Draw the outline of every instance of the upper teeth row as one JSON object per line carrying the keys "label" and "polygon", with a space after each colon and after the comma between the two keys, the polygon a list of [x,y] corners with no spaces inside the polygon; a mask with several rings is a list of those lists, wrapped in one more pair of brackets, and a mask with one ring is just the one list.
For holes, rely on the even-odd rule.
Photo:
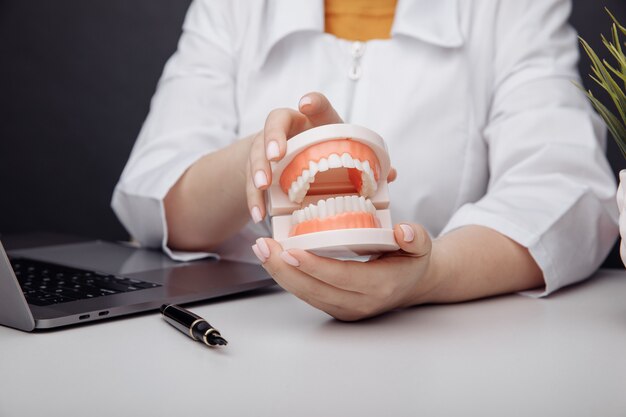
{"label": "upper teeth row", "polygon": [[376,209],[370,200],[366,199],[362,196],[341,196],[318,201],[317,204],[311,204],[303,209],[297,210],[292,213],[292,224],[296,225],[302,222],[318,218],[322,219],[343,213],[350,212],[367,212],[376,215]]}
{"label": "upper teeth row", "polygon": [[343,167],[348,168],[355,168],[362,172],[362,188],[361,193],[366,196],[371,196],[377,191],[377,185],[372,168],[367,160],[363,162],[357,159],[353,159],[350,154],[345,153],[341,156],[334,153],[325,158],[321,158],[318,162],[309,161],[309,165],[308,169],[304,169],[301,174],[292,183],[288,193],[290,201],[300,203],[302,202],[312,183],[315,181],[315,175],[319,172],[324,172],[330,169]]}

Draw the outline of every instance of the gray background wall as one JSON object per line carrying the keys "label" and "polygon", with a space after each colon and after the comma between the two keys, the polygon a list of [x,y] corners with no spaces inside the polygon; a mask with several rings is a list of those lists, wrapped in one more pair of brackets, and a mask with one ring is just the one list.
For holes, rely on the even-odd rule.
{"label": "gray background wall", "polygon": [[[150,99],[165,61],[175,49],[181,25],[189,0],[0,0],[0,233],[10,233],[47,230],[110,239],[124,239],[128,236],[109,208],[110,196],[147,112]],[[572,22],[583,36],[600,50],[599,32],[608,34],[609,20],[601,6],[606,5],[626,23],[626,0],[575,0]],[[615,169],[626,166],[614,144],[610,141],[608,153]],[[589,62],[585,58],[580,64],[584,74],[588,73]],[[615,253],[611,263],[617,264]]]}

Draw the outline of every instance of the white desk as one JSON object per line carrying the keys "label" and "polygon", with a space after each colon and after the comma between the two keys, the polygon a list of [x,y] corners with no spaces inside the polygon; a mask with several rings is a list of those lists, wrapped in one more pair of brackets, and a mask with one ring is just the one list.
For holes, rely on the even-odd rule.
{"label": "white desk", "polygon": [[211,349],[188,338],[163,321],[157,313],[33,335],[0,327],[0,416],[192,416],[351,416],[626,416],[626,272],[605,270],[592,281],[557,293],[548,300],[537,300],[515,295],[456,305],[419,307],[358,323],[339,323],[281,290],[267,291],[258,295],[203,304],[192,309],[220,329],[230,343],[225,349]]}

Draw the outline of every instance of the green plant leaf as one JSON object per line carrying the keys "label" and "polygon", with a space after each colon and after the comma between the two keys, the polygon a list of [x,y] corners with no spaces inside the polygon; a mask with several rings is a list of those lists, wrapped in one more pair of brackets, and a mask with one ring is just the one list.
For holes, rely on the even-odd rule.
{"label": "green plant leaf", "polygon": [[626,66],[626,57],[623,53],[621,49],[616,46],[616,44],[610,42],[604,37],[602,37],[603,42],[605,46],[609,51],[611,54],[620,65],[620,67],[622,67]]}
{"label": "green plant leaf", "polygon": [[620,122],[618,118],[614,115],[598,100],[593,96],[591,92],[586,92],[592,103],[603,119],[604,119],[611,134],[614,138],[625,159],[626,157],[626,126]]}
{"label": "green plant leaf", "polygon": [[621,79],[626,82],[626,73],[622,72],[619,71],[611,66],[608,62],[604,60],[603,63],[608,70]]}
{"label": "green plant leaf", "polygon": [[605,10],[609,15],[619,30],[626,36],[626,27],[622,26],[615,17],[610,11],[609,9],[605,7]]}
{"label": "green plant leaf", "polygon": [[[620,65],[621,73],[620,77],[623,81],[624,85],[624,89],[626,90],[626,57],[623,52],[622,49],[617,28],[617,24],[613,23],[612,27],[613,43],[609,49]],[[610,69],[614,69],[613,68],[609,66]]]}
{"label": "green plant leaf", "polygon": [[[583,46],[592,61],[594,72],[596,72],[600,81],[595,81],[607,91],[615,104],[622,119],[626,121],[626,95],[619,85],[615,81],[611,75],[607,70],[600,59],[587,42],[582,39]],[[603,40],[606,41],[606,40],[603,36]]]}
{"label": "green plant leaf", "polygon": [[607,93],[610,99],[614,104],[619,116],[608,109],[606,105],[596,98],[590,90],[584,90],[579,84],[578,86],[586,95],[605,122],[609,131],[615,140],[624,158],[626,159],[626,58],[621,44],[620,33],[626,36],[626,27],[622,26],[611,12],[605,8],[612,20],[610,41],[603,35],[601,35],[602,42],[611,55],[615,59],[617,64],[613,65],[605,59],[600,59],[594,50],[584,39],[580,38],[582,47],[591,60],[591,71],[590,78]]}

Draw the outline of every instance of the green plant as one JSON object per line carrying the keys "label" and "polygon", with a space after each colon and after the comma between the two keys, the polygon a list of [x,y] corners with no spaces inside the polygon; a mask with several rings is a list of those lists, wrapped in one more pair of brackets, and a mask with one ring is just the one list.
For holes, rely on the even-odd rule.
{"label": "green plant", "polygon": [[623,50],[620,38],[620,33],[626,37],[626,27],[622,26],[609,10],[605,9],[613,21],[612,28],[612,41],[607,40],[602,34],[602,42],[617,62],[615,66],[603,59],[601,60],[591,47],[584,39],[580,38],[582,46],[592,62],[590,78],[607,92],[617,110],[619,117],[612,112],[592,94],[591,90],[585,92],[595,108],[603,118],[620,149],[625,159],[626,157],[626,56]]}

